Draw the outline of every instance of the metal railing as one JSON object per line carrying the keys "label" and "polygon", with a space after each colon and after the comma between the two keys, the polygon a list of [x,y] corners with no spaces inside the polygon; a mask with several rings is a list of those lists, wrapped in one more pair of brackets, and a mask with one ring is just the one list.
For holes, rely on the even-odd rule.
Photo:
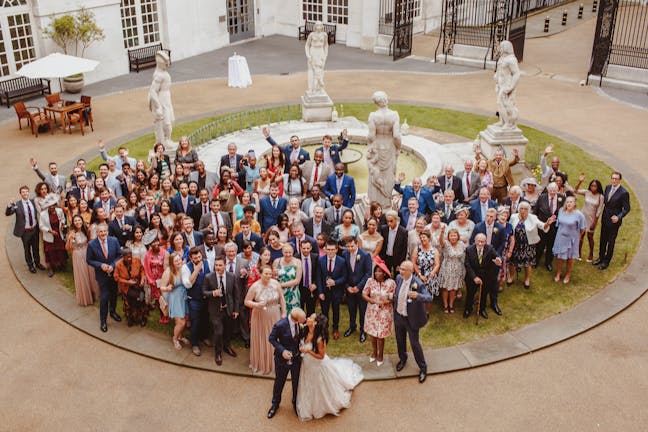
{"label": "metal railing", "polygon": [[192,132],[188,137],[193,146],[197,146],[205,143],[209,141],[237,131],[268,124],[302,119],[302,108],[300,104],[298,105],[288,105],[250,110],[224,115]]}
{"label": "metal railing", "polygon": [[648,6],[644,5],[632,0],[620,0],[618,5],[614,27],[612,43],[610,49],[608,63],[616,65],[638,68],[643,69],[648,69]]}

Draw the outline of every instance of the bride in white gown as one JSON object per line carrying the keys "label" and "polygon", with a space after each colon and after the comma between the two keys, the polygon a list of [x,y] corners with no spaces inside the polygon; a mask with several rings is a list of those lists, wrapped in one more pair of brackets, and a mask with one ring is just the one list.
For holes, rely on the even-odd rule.
{"label": "bride in white gown", "polygon": [[300,375],[296,406],[299,418],[303,421],[320,418],[328,414],[338,415],[341,409],[350,407],[351,391],[363,378],[361,368],[351,360],[342,358],[332,359],[325,354],[328,340],[328,320],[323,314],[313,314],[305,320],[308,332],[302,341],[300,349],[303,357]]}

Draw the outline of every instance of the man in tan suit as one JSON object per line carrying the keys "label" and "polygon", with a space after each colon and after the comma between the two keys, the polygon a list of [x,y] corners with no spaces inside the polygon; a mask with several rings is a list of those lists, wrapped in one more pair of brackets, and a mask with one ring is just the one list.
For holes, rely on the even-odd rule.
{"label": "man in tan suit", "polygon": [[[510,161],[503,158],[503,151],[499,149],[494,152],[492,159],[488,160],[488,168],[493,177],[493,186],[492,199],[501,204],[503,198],[508,195],[508,187],[515,184],[513,178],[510,167],[516,165],[519,161],[519,154],[517,149],[513,149],[512,151],[514,158]],[[475,157],[477,165],[482,158],[480,145],[475,148],[476,153]]]}
{"label": "man in tan suit", "polygon": [[310,190],[315,183],[319,184],[321,189],[324,185],[328,176],[332,174],[332,172],[328,166],[323,162],[323,152],[319,149],[314,153],[314,157],[312,161],[307,161],[301,166],[303,178],[306,180],[307,189]]}

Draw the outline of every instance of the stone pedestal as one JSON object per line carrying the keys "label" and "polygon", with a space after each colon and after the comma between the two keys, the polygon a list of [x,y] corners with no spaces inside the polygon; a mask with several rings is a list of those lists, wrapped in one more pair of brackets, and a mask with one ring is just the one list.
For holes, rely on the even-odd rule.
{"label": "stone pedestal", "polygon": [[503,128],[495,124],[487,126],[486,130],[480,132],[479,140],[482,151],[488,158],[492,158],[495,151],[503,147],[507,156],[510,157],[513,149],[518,149],[520,160],[524,160],[525,149],[528,139],[522,135],[522,131],[518,128]]}
{"label": "stone pedestal", "polygon": [[315,96],[305,95],[301,97],[302,105],[302,110],[303,120],[307,122],[327,121],[327,122],[332,120],[333,101],[325,92],[324,94]]}

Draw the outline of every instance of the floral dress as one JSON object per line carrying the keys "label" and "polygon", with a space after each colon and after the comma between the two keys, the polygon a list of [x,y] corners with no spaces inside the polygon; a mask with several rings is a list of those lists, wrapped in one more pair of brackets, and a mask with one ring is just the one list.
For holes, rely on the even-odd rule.
{"label": "floral dress", "polygon": [[437,277],[430,277],[431,274],[435,266],[435,263],[437,252],[436,248],[432,247],[425,252],[420,244],[418,247],[417,265],[422,275],[429,279],[425,285],[425,286],[429,294],[433,297],[439,295],[439,285]]}
{"label": "floral dress", "polygon": [[[299,285],[298,284],[294,286],[286,288],[282,288],[286,305],[286,311],[288,315],[292,309],[301,305]],[[278,263],[277,272],[277,280],[282,284],[289,282],[294,281],[297,276],[297,265],[295,264],[283,265],[281,258]]]}
{"label": "floral dress", "polygon": [[390,336],[392,331],[393,317],[393,308],[392,303],[388,301],[393,299],[396,287],[394,280],[388,279],[380,284],[372,278],[369,278],[363,290],[363,295],[367,296],[375,300],[380,300],[386,303],[381,305],[368,303],[365,315],[365,322],[364,326],[365,332],[371,336],[379,338],[384,338]]}
{"label": "floral dress", "polygon": [[463,286],[465,275],[465,265],[464,265],[466,245],[461,241],[457,242],[457,246],[453,247],[450,243],[446,241],[443,251],[443,257],[440,268],[439,275],[439,282],[441,287],[449,291],[454,290],[460,290]]}

